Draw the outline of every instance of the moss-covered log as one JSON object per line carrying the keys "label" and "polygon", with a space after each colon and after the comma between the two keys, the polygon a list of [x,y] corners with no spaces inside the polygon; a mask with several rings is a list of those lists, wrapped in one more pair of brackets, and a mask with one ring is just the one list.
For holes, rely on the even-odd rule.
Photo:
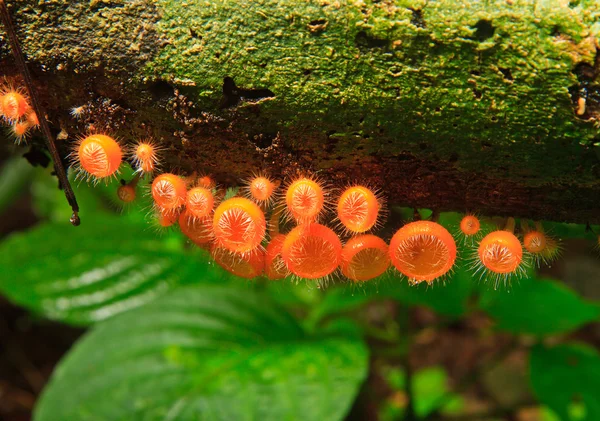
{"label": "moss-covered log", "polygon": [[[11,1],[11,11],[51,120],[66,155],[70,142],[87,129],[108,130],[127,142],[153,135],[168,149],[166,166],[188,171],[211,172],[223,184],[231,184],[252,170],[265,169],[282,177],[296,171],[318,171],[337,186],[358,179],[383,188],[391,203],[445,210],[474,210],[487,214],[586,222],[600,222],[600,159],[595,144],[600,132],[600,61],[596,55],[600,31],[600,2],[596,0],[393,1],[281,0],[35,1]],[[19,79],[4,41],[0,55],[1,72],[15,82]]]}

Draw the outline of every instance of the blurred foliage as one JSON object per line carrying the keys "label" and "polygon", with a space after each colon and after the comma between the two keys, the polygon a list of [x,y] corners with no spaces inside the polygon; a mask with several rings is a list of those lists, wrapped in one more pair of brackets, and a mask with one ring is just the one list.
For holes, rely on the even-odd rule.
{"label": "blurred foliage", "polygon": [[[485,314],[493,323],[485,330],[523,336],[531,349],[530,377],[532,389],[542,405],[539,421],[599,420],[600,360],[597,351],[572,343],[566,335],[600,318],[599,304],[585,300],[559,281],[531,276],[506,287],[495,288],[470,275],[466,249],[453,274],[433,286],[411,286],[392,269],[375,281],[363,284],[337,283],[321,289],[310,283],[247,281],[236,278],[212,263],[205,251],[190,246],[177,230],[159,230],[150,223],[151,209],[142,181],[139,186],[140,200],[128,209],[121,209],[115,197],[119,179],[92,189],[86,183],[74,183],[82,211],[82,225],[75,229],[68,224],[70,211],[48,170],[38,169],[31,171],[16,159],[3,166],[4,182],[0,184],[0,205],[9,204],[28,184],[7,188],[11,179],[30,178],[34,209],[43,222],[26,232],[13,234],[0,243],[0,290],[7,298],[39,315],[69,324],[93,326],[60,364],[36,409],[35,420],[94,420],[98,419],[191,420],[202,412],[202,419],[331,420],[344,419],[367,375],[374,339],[385,343],[394,359],[405,360],[413,338],[399,317],[388,326],[373,326],[363,314],[375,305],[390,305],[403,311],[424,307],[436,312],[440,325],[450,325],[474,314]],[[460,415],[468,409],[464,398],[454,387],[444,366],[433,366],[410,373],[393,364],[384,370],[386,387],[392,391],[381,403],[378,412],[381,421],[401,419],[410,411],[415,418]],[[544,224],[556,236],[592,238],[585,226],[568,224]],[[439,221],[454,233],[460,214],[443,212]],[[413,210],[394,209],[406,219],[411,219]],[[483,227],[494,230],[495,221],[489,219]],[[129,181],[130,172],[122,176]]]}
{"label": "blurred foliage", "polygon": [[586,346],[575,344],[564,344],[553,347],[537,346],[532,349],[530,365],[531,384],[538,398],[556,412],[563,421],[594,420],[600,420],[600,356],[597,351]]}
{"label": "blurred foliage", "polygon": [[[411,379],[411,385],[414,402],[414,413],[421,418],[425,418],[434,411],[438,410],[445,414],[459,414],[465,407],[464,400],[457,394],[450,391],[449,380],[446,370],[440,366],[433,366],[414,373]],[[384,372],[386,382],[396,393],[392,395],[396,398],[383,405],[379,415],[384,421],[398,419],[405,415],[405,406],[399,404],[398,400],[407,399],[401,392],[406,392],[407,386],[406,373],[402,369],[395,367],[388,367]]]}
{"label": "blurred foliage", "polygon": [[[432,367],[416,372],[412,380],[413,384],[413,388],[415,413],[419,417],[423,418],[435,410],[442,407],[443,412],[450,413],[460,411],[463,405],[459,396],[453,394],[449,391],[448,378],[446,371],[443,367]],[[443,401],[442,398],[447,398],[447,401]],[[447,396],[450,392],[451,396]]]}
{"label": "blurred foliage", "polygon": [[600,313],[600,308],[597,304],[589,303],[582,299],[573,291],[555,281],[530,278],[521,281],[512,287],[510,291],[503,290],[497,291],[487,290],[483,292],[480,302],[481,307],[498,321],[498,328],[515,333],[528,333],[536,335],[543,335],[561,333],[571,331],[586,323],[598,320]]}
{"label": "blurred foliage", "polygon": [[0,169],[0,213],[15,200],[15,198],[22,194],[23,190],[30,183],[35,169],[24,159],[20,156],[15,156],[5,161]]}

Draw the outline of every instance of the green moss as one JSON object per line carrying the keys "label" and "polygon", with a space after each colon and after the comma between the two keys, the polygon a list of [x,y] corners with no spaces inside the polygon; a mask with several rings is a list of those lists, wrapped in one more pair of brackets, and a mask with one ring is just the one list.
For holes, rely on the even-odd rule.
{"label": "green moss", "polygon": [[31,1],[13,2],[12,7],[21,42],[27,55],[35,62],[41,64],[45,71],[53,72],[86,73],[100,71],[109,75],[121,74],[138,68],[151,59],[158,42],[154,30],[154,24],[160,17],[159,12],[150,2],[143,0],[92,0],[86,1],[50,0],[45,2]]}
{"label": "green moss", "polygon": [[[407,151],[429,159],[448,159],[457,152],[459,170],[472,171],[487,165],[494,176],[521,179],[536,176],[543,178],[572,177],[572,164],[564,156],[580,157],[599,132],[591,123],[576,117],[569,89],[579,83],[573,71],[578,63],[594,64],[595,48],[592,27],[600,11],[598,1],[581,2],[572,8],[567,1],[546,5],[531,1],[449,2],[382,2],[262,0],[249,7],[238,1],[185,2],[162,0],[159,4],[163,14],[157,30],[170,42],[144,70],[147,76],[194,83],[199,107],[213,110],[220,100],[223,77],[231,76],[240,87],[269,88],[276,96],[260,105],[268,128],[289,134],[284,138],[293,147],[299,147],[308,140],[292,135],[299,127],[326,132],[336,131],[335,151],[319,154],[323,168],[331,164],[327,157],[344,156],[362,146],[363,151],[393,156]],[[577,177],[596,179],[586,170]]]}

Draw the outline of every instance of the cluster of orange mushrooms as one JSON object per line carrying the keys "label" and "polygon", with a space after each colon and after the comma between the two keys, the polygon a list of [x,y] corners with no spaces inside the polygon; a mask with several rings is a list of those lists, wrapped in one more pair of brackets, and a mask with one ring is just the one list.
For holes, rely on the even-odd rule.
{"label": "cluster of orange mushrooms", "polygon": [[[301,176],[282,184],[263,174],[250,177],[234,195],[225,195],[210,177],[183,177],[170,173],[155,175],[160,165],[160,147],[152,141],[141,141],[126,148],[108,134],[88,134],[77,141],[71,153],[72,166],[80,176],[94,182],[116,177],[125,158],[134,166],[137,175],[128,183],[123,182],[116,194],[124,204],[135,200],[138,181],[145,176],[151,177],[151,193],[158,222],[165,227],[178,224],[182,233],[198,246],[208,249],[216,262],[231,273],[244,278],[254,278],[263,275],[270,279],[280,279],[290,276],[300,279],[323,280],[340,274],[356,283],[380,277],[392,266],[412,283],[431,283],[448,275],[456,264],[457,248],[455,238],[446,228],[434,221],[420,220],[406,224],[395,232],[388,245],[385,240],[372,233],[381,223],[384,204],[378,192],[364,185],[352,185],[334,195],[318,178],[308,175]],[[521,276],[529,265],[542,262],[549,263],[558,256],[560,247],[558,241],[544,232],[540,223],[532,227],[524,225],[522,243],[514,233],[514,219],[510,218],[504,229],[484,233],[478,218],[468,214],[462,220],[456,236],[472,248],[473,270],[483,278],[499,281]],[[26,97],[17,91],[2,91],[0,98],[0,111],[20,141],[24,135],[20,123],[27,130],[35,125]],[[283,234],[282,226],[289,227]]]}
{"label": "cluster of orange mushrooms", "polygon": [[23,90],[14,88],[9,85],[3,85],[0,89],[0,113],[4,122],[10,126],[10,133],[18,145],[25,139],[31,129],[39,127],[38,117],[31,107],[27,98]]}
{"label": "cluster of orange mushrooms", "polygon": [[[340,274],[356,283],[380,277],[392,266],[414,283],[425,282],[430,283],[449,274],[456,264],[457,248],[455,239],[446,228],[434,221],[420,220],[406,224],[393,235],[389,244],[372,233],[382,219],[384,204],[378,192],[364,185],[352,185],[334,195],[318,178],[307,175],[297,177],[283,185],[264,174],[254,175],[244,182],[243,188],[230,197],[224,196],[209,176],[183,178],[169,172],[153,177],[150,189],[159,222],[162,226],[179,225],[181,232],[197,245],[208,249],[216,262],[231,273],[247,279],[265,275],[268,279],[280,279],[290,276],[300,279],[322,280]],[[559,243],[545,232],[539,223],[531,228],[525,225],[523,243],[514,234],[514,219],[510,218],[504,228],[483,235],[479,218],[468,214],[461,221],[458,235],[474,248],[474,270],[484,277],[499,281],[522,275],[535,258],[539,262],[550,262],[559,254]],[[124,152],[117,141],[105,134],[93,134],[79,140],[72,154],[73,164],[84,177],[95,180],[116,175],[125,154],[135,167],[137,174],[132,181],[119,187],[117,196],[124,202],[135,201],[138,178],[155,172],[160,161],[158,146],[151,142],[138,142]],[[281,226],[291,227],[285,234],[281,232]]]}

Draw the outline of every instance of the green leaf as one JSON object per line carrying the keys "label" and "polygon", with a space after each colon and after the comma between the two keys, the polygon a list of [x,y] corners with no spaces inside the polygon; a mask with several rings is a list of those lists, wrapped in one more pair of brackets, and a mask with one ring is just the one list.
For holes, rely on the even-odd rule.
{"label": "green leaf", "polygon": [[446,413],[449,412],[456,413],[463,409],[464,403],[459,395],[451,394],[449,396],[448,377],[446,370],[442,367],[429,367],[416,372],[412,380],[412,391],[414,395],[414,410],[417,416],[423,418],[443,406],[442,412]]}
{"label": "green leaf", "polygon": [[447,381],[448,381],[446,371],[441,367],[431,367],[419,371],[415,373],[412,386],[414,397],[414,408],[415,412],[419,417],[423,418],[436,409],[438,403],[448,390]]}
{"label": "green leaf", "polygon": [[408,305],[418,305],[428,307],[440,314],[455,318],[465,314],[468,310],[468,301],[477,286],[477,282],[466,268],[459,266],[456,271],[449,278],[429,285],[425,282],[412,286],[405,280],[396,275],[392,275],[389,279],[382,284],[381,288],[382,292],[399,301]]}
{"label": "green leaf", "polygon": [[308,283],[298,283],[287,278],[279,281],[273,281],[264,277],[258,279],[257,282],[265,284],[265,289],[273,299],[275,301],[286,308],[304,312],[313,307],[322,299],[323,294],[323,290],[312,286]]}
{"label": "green leaf", "polygon": [[546,222],[544,224],[545,230],[551,235],[557,238],[566,238],[570,239],[579,238],[583,238],[592,241],[596,240],[597,236],[593,232],[597,232],[598,226],[592,226],[590,230],[585,224],[566,223]]}
{"label": "green leaf", "polygon": [[541,406],[540,408],[539,406],[539,421],[561,421],[561,420],[556,414],[556,413],[549,408],[545,406]]}
{"label": "green leaf", "polygon": [[76,420],[81,421],[112,420],[177,421],[196,420],[340,420],[346,414],[367,372],[367,349],[357,334],[325,332],[313,336],[304,331],[298,322],[264,294],[216,286],[196,285],[182,288],[152,303],[98,325],[79,342],[58,368],[41,398],[35,412],[35,421]]}
{"label": "green leaf", "polygon": [[595,421],[600,420],[600,400],[598,400],[598,394],[600,390],[600,355],[594,349],[574,344],[568,344],[550,348],[546,348],[540,345],[532,349],[530,360],[530,376],[533,389],[539,400],[553,410],[564,421]]}
{"label": "green leaf", "polygon": [[393,299],[410,306],[421,305],[429,308],[441,314],[451,317],[458,317],[468,311],[468,301],[476,287],[476,283],[466,269],[460,267],[451,277],[443,282],[437,282],[430,286],[425,283],[411,285],[396,272],[392,270],[377,279],[360,284],[343,284],[337,285],[325,291],[324,298],[314,309],[310,316],[312,324],[328,316],[353,310],[362,306],[369,302],[384,299]]}
{"label": "green leaf", "polygon": [[182,283],[202,281],[224,282],[235,279],[209,261],[207,256],[198,252],[194,253],[183,251],[183,241],[179,236],[160,237],[148,226],[129,222],[125,218],[96,216],[76,228],[68,224],[52,224],[42,225],[30,231],[11,236],[0,245],[0,290],[11,300],[49,318],[73,324],[83,325],[99,321],[152,300]]}
{"label": "green leaf", "polygon": [[526,333],[540,335],[560,333],[573,330],[584,324],[598,319],[600,314],[598,306],[582,299],[574,292],[561,283],[549,280],[527,279],[514,284],[510,290],[484,290],[480,302],[480,307],[490,314],[497,322],[498,328],[515,333]]}

